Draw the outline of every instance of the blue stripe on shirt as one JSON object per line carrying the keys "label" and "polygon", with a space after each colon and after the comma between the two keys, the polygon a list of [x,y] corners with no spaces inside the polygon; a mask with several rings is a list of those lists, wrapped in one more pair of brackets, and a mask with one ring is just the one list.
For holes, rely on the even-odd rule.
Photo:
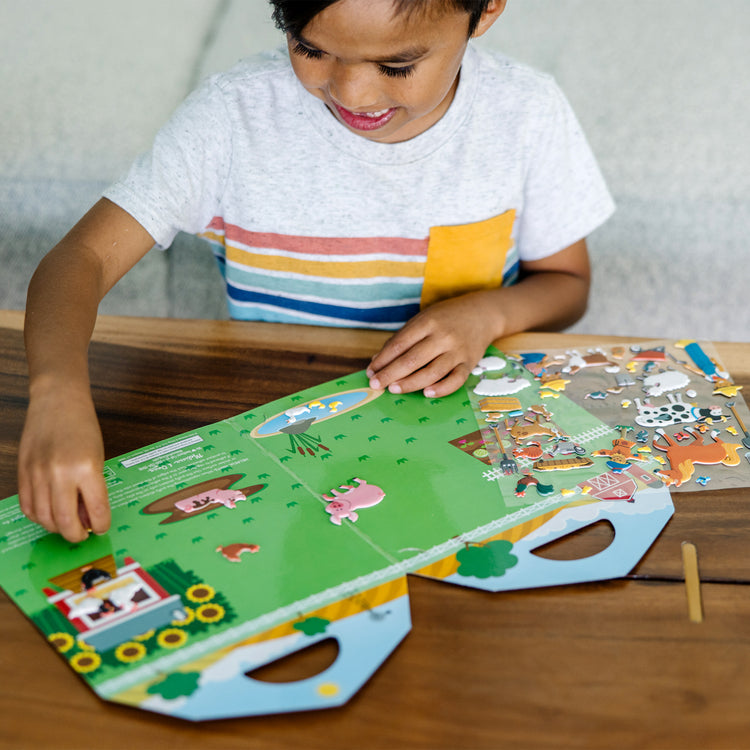
{"label": "blue stripe on shirt", "polygon": [[419,304],[415,303],[400,304],[367,308],[350,307],[343,305],[328,304],[266,294],[259,292],[246,290],[228,285],[227,293],[231,301],[238,303],[266,305],[284,310],[295,311],[323,317],[347,321],[353,324],[360,323],[372,324],[383,323],[404,323],[419,312]]}

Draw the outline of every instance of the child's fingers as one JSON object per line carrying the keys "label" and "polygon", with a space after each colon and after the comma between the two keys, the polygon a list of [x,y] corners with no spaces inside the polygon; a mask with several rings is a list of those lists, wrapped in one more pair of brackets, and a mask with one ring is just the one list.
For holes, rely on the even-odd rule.
{"label": "child's fingers", "polygon": [[463,365],[459,365],[450,372],[446,377],[432,385],[424,388],[424,395],[428,398],[439,398],[449,395],[453,393],[464,385],[470,372],[469,368]]}
{"label": "child's fingers", "polygon": [[406,354],[421,341],[426,338],[416,325],[408,324],[405,327],[393,336],[385,343],[383,347],[372,359],[367,371],[369,377],[380,372],[387,367]]}
{"label": "child's fingers", "polygon": [[77,507],[79,519],[83,528],[88,530],[91,529],[91,523],[88,512],[87,508],[82,499],[79,498]]}
{"label": "child's fingers", "polygon": [[109,529],[111,516],[106,487],[101,471],[93,465],[60,486],[51,504],[53,514],[55,530],[70,541],[76,542],[86,539],[91,531],[100,535]]}
{"label": "child's fingers", "polygon": [[111,521],[111,514],[106,484],[101,473],[81,485],[81,510],[85,511],[87,523],[83,524],[89,530],[97,534],[103,534],[109,529]]}
{"label": "child's fingers", "polygon": [[23,482],[19,488],[19,497],[22,510],[32,522],[39,524],[48,531],[56,531],[52,508],[52,499],[54,495],[50,484],[49,477],[43,472],[32,468],[29,473],[28,479]]}
{"label": "child's fingers", "polygon": [[455,365],[455,359],[451,354],[447,353],[436,358],[426,366],[404,378],[394,383],[391,387],[391,391],[407,393],[419,391],[424,391],[426,397],[439,397],[451,393],[463,384],[468,376],[468,368],[460,363]]}
{"label": "child's fingers", "polygon": [[[413,374],[433,365],[440,352],[436,350],[429,340],[422,340],[380,369],[374,369],[370,382],[371,387],[376,389],[383,388],[393,389],[396,384],[400,386]],[[401,388],[393,392],[409,392],[415,390],[419,390],[422,386],[411,387],[407,386],[408,391]],[[442,377],[448,370],[438,375]],[[424,381],[424,385],[430,384]]]}
{"label": "child's fingers", "polygon": [[30,480],[27,476],[26,472],[19,470],[18,483],[19,505],[22,513],[34,523],[39,523],[34,509],[33,500],[34,496]]}
{"label": "child's fingers", "polygon": [[55,488],[55,495],[51,504],[54,528],[48,530],[55,531],[71,542],[79,542],[85,540],[90,534],[83,524],[79,512],[79,490],[77,484],[69,483]]}
{"label": "child's fingers", "polygon": [[49,487],[45,484],[35,486],[33,499],[32,512],[28,514],[30,519],[41,526],[48,531],[53,533],[57,531],[57,528],[52,506],[52,500],[53,494]]}

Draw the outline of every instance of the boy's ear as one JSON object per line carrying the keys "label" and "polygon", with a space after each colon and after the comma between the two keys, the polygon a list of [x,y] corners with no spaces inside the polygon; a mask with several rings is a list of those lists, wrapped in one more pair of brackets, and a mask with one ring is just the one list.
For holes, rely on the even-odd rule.
{"label": "boy's ear", "polygon": [[507,0],[490,0],[477,25],[472,35],[473,38],[481,36],[490,28],[503,12],[506,6]]}

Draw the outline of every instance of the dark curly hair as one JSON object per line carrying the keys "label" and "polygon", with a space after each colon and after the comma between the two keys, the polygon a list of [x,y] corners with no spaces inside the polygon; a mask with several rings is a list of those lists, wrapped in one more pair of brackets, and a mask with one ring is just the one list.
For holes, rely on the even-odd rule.
{"label": "dark curly hair", "polygon": [[[299,36],[307,24],[317,15],[338,0],[270,0],[273,7],[273,20],[279,29],[294,36]],[[395,13],[413,13],[441,7],[456,9],[465,11],[469,16],[468,36],[472,35],[476,28],[483,13],[489,4],[490,0],[393,0]]]}

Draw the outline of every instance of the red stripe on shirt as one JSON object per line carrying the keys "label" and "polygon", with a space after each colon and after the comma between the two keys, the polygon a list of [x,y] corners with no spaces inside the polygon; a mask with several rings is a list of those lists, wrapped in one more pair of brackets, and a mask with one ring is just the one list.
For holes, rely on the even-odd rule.
{"label": "red stripe on shirt", "polygon": [[222,231],[227,241],[240,243],[247,246],[258,248],[269,248],[298,253],[337,255],[347,255],[379,253],[408,256],[426,256],[428,242],[428,238],[420,239],[377,237],[323,237],[299,236],[249,231],[235,225],[225,223],[221,217],[215,217],[206,229]]}

